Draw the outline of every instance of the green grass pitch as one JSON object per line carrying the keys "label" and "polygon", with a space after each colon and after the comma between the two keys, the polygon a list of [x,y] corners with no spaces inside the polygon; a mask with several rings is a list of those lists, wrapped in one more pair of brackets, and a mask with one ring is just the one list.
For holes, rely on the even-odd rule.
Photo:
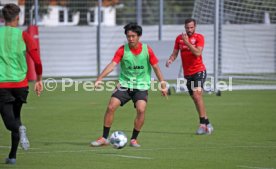
{"label": "green grass pitch", "polygon": [[[31,88],[27,104],[23,107],[22,118],[27,130],[32,149],[26,152],[21,149],[18,150],[17,163],[14,167],[3,163],[7,156],[10,144],[10,136],[3,123],[0,123],[0,169],[86,169],[90,168],[97,169],[197,169],[203,168],[208,169],[276,169],[276,163],[276,91],[241,91],[223,92],[221,97],[205,94],[204,99],[209,117],[216,131],[211,135],[198,136],[194,134],[198,125],[198,118],[192,101],[187,94],[174,94],[167,100],[158,92],[150,92],[144,127],[138,139],[142,147],[138,148],[126,147],[120,150],[114,149],[110,146],[95,148],[89,146],[90,141],[94,140],[102,134],[103,118],[105,110],[111,94],[110,92],[101,92],[75,91],[72,87],[64,92],[59,88],[53,92],[44,91],[41,97],[36,97]],[[117,110],[111,131],[122,130],[130,137],[133,126],[133,121],[136,114],[131,101],[125,106]]]}

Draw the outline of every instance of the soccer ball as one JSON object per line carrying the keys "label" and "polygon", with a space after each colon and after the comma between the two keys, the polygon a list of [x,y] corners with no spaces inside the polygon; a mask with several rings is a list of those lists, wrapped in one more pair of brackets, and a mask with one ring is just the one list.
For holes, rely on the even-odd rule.
{"label": "soccer ball", "polygon": [[117,149],[120,149],[126,146],[127,142],[127,137],[125,133],[121,131],[116,131],[112,133],[110,137],[110,142],[113,147]]}

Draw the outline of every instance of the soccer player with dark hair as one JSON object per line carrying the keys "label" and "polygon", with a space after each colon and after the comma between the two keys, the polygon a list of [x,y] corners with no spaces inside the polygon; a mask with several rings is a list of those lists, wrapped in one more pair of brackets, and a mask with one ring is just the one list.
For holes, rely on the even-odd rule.
{"label": "soccer player with dark hair", "polygon": [[101,74],[100,74],[95,83],[95,87],[99,86],[103,78],[113,71],[116,65],[120,62],[120,68],[119,83],[116,88],[112,95],[109,103],[106,110],[104,120],[103,132],[102,136],[95,141],[91,142],[91,146],[100,146],[109,144],[108,137],[109,133],[113,120],[115,112],[119,106],[123,106],[125,104],[130,100],[132,100],[136,109],[137,114],[134,122],[134,126],[130,142],[130,146],[135,147],[140,147],[140,144],[138,144],[137,139],[139,133],[144,123],[144,120],[148,97],[148,90],[151,84],[151,69],[152,67],[158,79],[161,83],[161,91],[163,96],[167,96],[167,91],[166,84],[163,80],[163,76],[158,65],[158,60],[155,55],[152,49],[147,45],[140,42],[139,40],[142,35],[142,27],[134,23],[129,23],[124,27],[126,36],[128,43],[122,46],[117,50],[113,59],[105,68]]}
{"label": "soccer player with dark hair", "polygon": [[198,111],[200,125],[196,133],[200,135],[203,134],[211,134],[214,129],[208,119],[202,95],[203,93],[203,86],[206,79],[206,69],[202,59],[202,53],[204,45],[204,36],[195,32],[196,24],[196,20],[191,18],[185,20],[185,29],[186,33],[183,33],[177,36],[175,43],[173,52],[169,58],[166,63],[167,68],[177,57],[180,50],[181,55],[182,63],[184,74],[184,76],[187,81],[187,87],[196,107],[197,113]]}
{"label": "soccer player with dark hair", "polygon": [[8,157],[5,161],[6,164],[16,164],[16,154],[19,142],[20,142],[23,149],[26,150],[29,148],[29,141],[26,135],[26,127],[22,125],[21,118],[21,110],[23,103],[26,103],[28,92],[27,66],[26,57],[26,51],[34,61],[35,65],[35,69],[37,74],[37,78],[34,89],[39,97],[43,89],[42,80],[42,66],[40,58],[38,53],[38,49],[37,45],[32,37],[25,32],[22,32],[20,29],[16,28],[18,26],[20,9],[17,5],[13,4],[7,4],[3,7],[2,11],[5,22],[5,26],[0,27],[0,110],[1,116],[5,125],[7,129],[11,131],[11,149]]}

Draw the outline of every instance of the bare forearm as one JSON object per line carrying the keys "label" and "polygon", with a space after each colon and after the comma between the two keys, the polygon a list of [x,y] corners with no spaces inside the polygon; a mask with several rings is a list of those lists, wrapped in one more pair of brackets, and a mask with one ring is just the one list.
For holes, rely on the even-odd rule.
{"label": "bare forearm", "polygon": [[[165,80],[164,82],[164,79],[160,69],[158,65],[159,64],[154,64],[156,65],[152,65],[152,67],[161,85],[161,89],[158,90],[161,90],[162,96],[166,96],[167,99],[168,97],[167,98],[168,90],[166,84],[167,84]],[[159,85],[158,86],[159,88]]]}
{"label": "bare forearm", "polygon": [[175,55],[171,55],[169,58],[170,61],[171,59],[172,63],[176,58],[176,56]]}
{"label": "bare forearm", "polygon": [[164,81],[164,79],[160,69],[159,66],[158,67],[157,65],[153,67],[154,73],[155,71],[156,76],[160,82],[163,81]]}
{"label": "bare forearm", "polygon": [[178,50],[174,49],[173,53],[170,55],[169,60],[173,61],[177,58],[178,52]]}
{"label": "bare forearm", "polygon": [[161,89],[160,89],[163,96],[166,96],[167,99],[167,94],[168,90],[166,84],[167,84],[165,80],[164,82],[164,79],[160,69],[158,65],[159,64],[156,64],[152,66],[157,77],[161,85]]}
{"label": "bare forearm", "polygon": [[153,69],[158,79],[161,84],[161,86],[162,90],[166,89],[166,82],[165,82],[162,74],[160,69],[158,65],[157,64],[153,66]]}
{"label": "bare forearm", "polygon": [[189,43],[186,44],[192,53],[196,56],[200,56],[201,54],[201,49],[198,48]]}
{"label": "bare forearm", "polygon": [[97,81],[100,81],[109,74],[109,73],[113,71],[115,66],[116,66],[116,63],[115,62],[111,62],[111,63],[107,65],[100,75],[98,76]]}

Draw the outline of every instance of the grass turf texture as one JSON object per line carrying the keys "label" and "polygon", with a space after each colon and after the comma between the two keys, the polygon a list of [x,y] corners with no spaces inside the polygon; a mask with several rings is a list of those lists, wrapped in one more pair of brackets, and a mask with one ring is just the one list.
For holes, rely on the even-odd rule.
{"label": "grass turf texture", "polygon": [[[14,167],[3,163],[9,151],[10,137],[2,122],[0,126],[0,168],[7,169],[11,168],[26,169],[82,169],[86,168],[105,169],[124,169],[128,168],[143,169],[194,169],[198,168],[211,169],[255,168],[276,168],[276,136],[275,132],[276,108],[275,103],[276,91],[241,91],[223,92],[221,97],[205,94],[204,97],[209,117],[216,131],[211,135],[198,136],[194,134],[198,126],[198,118],[192,101],[187,94],[174,94],[167,100],[160,96],[160,92],[150,92],[145,124],[138,140],[142,146],[141,148],[133,148],[128,146],[120,150],[114,149],[110,146],[95,148],[89,146],[90,141],[97,139],[102,133],[102,125],[104,113],[111,94],[110,92],[89,92],[81,90],[77,92],[72,87],[64,92],[59,88],[53,92],[44,91],[41,97],[36,97],[30,87],[29,103],[23,106],[22,118],[27,130],[32,149],[26,152],[21,149],[18,150],[17,163]],[[124,131],[130,138],[133,127],[133,121],[136,114],[131,101],[125,106],[117,110],[111,131],[120,130]]]}

